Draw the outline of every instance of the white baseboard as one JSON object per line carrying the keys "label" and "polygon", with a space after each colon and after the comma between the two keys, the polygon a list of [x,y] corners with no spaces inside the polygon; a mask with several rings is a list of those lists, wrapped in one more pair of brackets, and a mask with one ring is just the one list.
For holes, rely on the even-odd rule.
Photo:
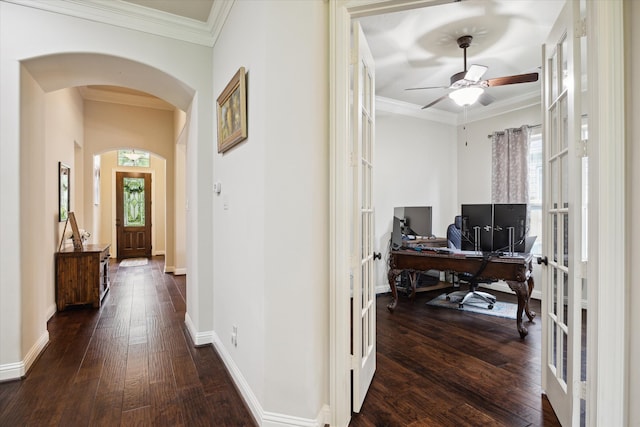
{"label": "white baseboard", "polygon": [[174,266],[165,266],[164,269],[164,273],[171,273],[174,275],[186,275],[187,273],[187,269],[185,268],[177,268]]}
{"label": "white baseboard", "polygon": [[16,380],[21,378],[25,373],[26,371],[24,367],[24,362],[20,361],[22,362],[11,363],[0,365],[0,381]]}
{"label": "white baseboard", "polygon": [[[502,281],[498,281],[500,282],[496,282],[488,284],[480,284],[481,287],[501,292],[514,294],[514,291],[511,290],[506,282]],[[532,292],[531,299],[541,300],[542,296],[542,293],[540,289],[534,289]]]}
{"label": "white baseboard", "polygon": [[54,301],[49,307],[46,312],[46,317],[47,321],[50,320],[57,311],[57,307]]}
{"label": "white baseboard", "polygon": [[213,343],[214,335],[214,331],[198,332],[196,329],[188,313],[185,313],[185,323],[192,340],[196,346],[211,344]]}
{"label": "white baseboard", "polygon": [[25,369],[27,373],[31,366],[36,360],[40,354],[42,352],[49,342],[49,333],[46,329],[41,335],[37,342],[33,345],[25,357],[24,361]]}
{"label": "white baseboard", "polygon": [[237,388],[255,420],[260,427],[320,427],[330,424],[331,413],[328,405],[324,405],[317,415],[315,419],[310,419],[272,412],[264,411],[257,398],[239,369],[215,332],[213,334],[213,345],[223,361]]}
{"label": "white baseboard", "polygon": [[165,251],[163,250],[159,250],[157,251],[153,251],[152,255],[155,256],[163,256],[165,255]]}
{"label": "white baseboard", "polygon": [[[507,293],[515,293],[509,288],[508,283],[501,281],[488,284],[482,284],[479,286],[496,291]],[[376,288],[376,294],[387,293],[391,291],[389,285],[378,285]],[[534,288],[531,297],[533,299],[541,300],[542,296],[541,290]]]}
{"label": "white baseboard", "polygon": [[26,373],[49,342],[49,334],[46,330],[28,352],[23,361],[1,365],[0,366],[0,381],[13,380],[22,378]]}
{"label": "white baseboard", "polygon": [[188,314],[185,314],[185,321],[186,325],[193,342],[198,345],[212,344],[222,359],[225,366],[252,415],[259,425],[263,427],[320,427],[326,425],[330,419],[330,411],[329,407],[325,405],[315,419],[308,419],[264,411],[255,395],[244,377],[218,336],[215,332],[197,332]]}
{"label": "white baseboard", "polygon": [[389,285],[387,284],[383,285],[380,285],[376,286],[376,294],[387,293],[391,292],[391,289]]}

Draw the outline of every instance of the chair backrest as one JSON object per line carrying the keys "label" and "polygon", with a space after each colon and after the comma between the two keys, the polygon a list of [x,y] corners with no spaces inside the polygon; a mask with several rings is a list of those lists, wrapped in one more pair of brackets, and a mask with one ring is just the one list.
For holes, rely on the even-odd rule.
{"label": "chair backrest", "polygon": [[462,217],[463,216],[459,215],[454,218],[454,223],[449,225],[447,229],[447,235],[448,247],[452,249],[461,249],[461,233]]}

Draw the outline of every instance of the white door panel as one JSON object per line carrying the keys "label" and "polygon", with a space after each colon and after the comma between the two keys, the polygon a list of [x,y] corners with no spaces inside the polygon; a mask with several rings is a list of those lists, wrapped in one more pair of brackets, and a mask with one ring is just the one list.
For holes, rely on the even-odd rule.
{"label": "white door panel", "polygon": [[353,278],[353,315],[352,326],[353,370],[353,411],[359,412],[373,377],[376,365],[376,309],[373,248],[374,236],[374,216],[372,195],[373,155],[375,128],[374,118],[375,110],[375,87],[373,58],[359,24],[355,21],[353,32],[355,51],[353,57],[357,59],[354,65],[353,76],[353,108],[352,125],[354,141],[352,147],[354,193],[353,198],[353,240],[352,249],[354,253],[352,266]]}
{"label": "white door panel", "polygon": [[544,233],[543,254],[548,263],[543,276],[543,346],[542,351],[543,373],[542,386],[562,425],[567,426],[580,425],[580,374],[582,274],[581,261],[581,219],[582,215],[581,184],[580,86],[581,82],[580,57],[580,40],[576,35],[575,21],[580,18],[579,1],[568,0],[543,47],[543,100],[545,133],[544,166],[545,194],[543,225]]}

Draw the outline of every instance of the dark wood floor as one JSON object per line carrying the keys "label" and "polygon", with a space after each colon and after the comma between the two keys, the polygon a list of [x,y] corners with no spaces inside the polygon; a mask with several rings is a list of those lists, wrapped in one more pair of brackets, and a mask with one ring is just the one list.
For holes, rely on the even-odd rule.
{"label": "dark wood floor", "polygon": [[[89,308],[73,309],[58,313],[49,321],[50,343],[24,380],[0,383],[0,426],[130,426],[252,426],[254,422],[217,354],[211,346],[194,348],[184,327],[185,299],[185,278],[162,273],[162,258],[153,258],[146,267],[121,267],[115,262],[111,267],[112,287],[99,310]],[[443,290],[419,294],[414,303],[402,297],[394,314],[387,312],[388,295],[378,296],[377,321],[377,370],[360,415],[355,413],[349,426],[559,426],[558,422],[540,389],[540,320],[528,325],[529,337],[520,341],[513,320],[431,307],[424,304]],[[499,299],[515,301],[515,296],[499,293]],[[539,302],[534,302],[534,310],[539,311]]]}
{"label": "dark wood floor", "polygon": [[[350,427],[387,426],[560,426],[547,399],[541,393],[541,322],[537,317],[534,324],[525,323],[530,332],[524,341],[519,338],[514,320],[437,307],[427,306],[426,302],[444,292],[444,290],[418,293],[414,302],[402,296],[393,315],[385,308],[391,297],[383,294],[377,298],[377,370],[360,414],[353,415]],[[495,293],[501,301],[516,302],[515,295]],[[532,301],[533,311],[540,312],[540,301]]]}
{"label": "dark wood floor", "polygon": [[57,313],[49,322],[50,343],[24,380],[0,383],[0,426],[131,426],[251,426],[256,425],[212,346],[194,348],[184,327],[185,301],[185,278],[162,273],[163,258],[154,258],[148,265],[139,267],[119,267],[117,263],[111,266],[111,288],[99,310],[89,308],[73,309]]}

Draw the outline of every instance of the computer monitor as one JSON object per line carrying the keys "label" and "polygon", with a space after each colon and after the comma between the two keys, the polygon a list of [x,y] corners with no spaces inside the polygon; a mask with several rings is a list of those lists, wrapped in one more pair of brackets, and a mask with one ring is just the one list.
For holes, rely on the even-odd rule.
{"label": "computer monitor", "polygon": [[398,217],[394,216],[393,219],[393,226],[391,242],[392,250],[399,250],[402,246],[402,240],[401,221]]}
{"label": "computer monitor", "polygon": [[403,234],[417,236],[432,237],[432,206],[423,206],[421,207],[398,207],[394,208],[394,216],[403,222]]}
{"label": "computer monitor", "polygon": [[[493,251],[500,252],[506,251],[515,252],[526,252],[525,241],[527,233],[527,204],[494,204],[493,209],[493,225],[494,229],[493,234]],[[513,244],[513,248],[510,247],[510,233],[512,233]]]}
{"label": "computer monitor", "polygon": [[493,206],[490,204],[466,204],[461,206],[462,225],[461,232],[461,249],[464,250],[474,251],[491,252],[493,247]]}

